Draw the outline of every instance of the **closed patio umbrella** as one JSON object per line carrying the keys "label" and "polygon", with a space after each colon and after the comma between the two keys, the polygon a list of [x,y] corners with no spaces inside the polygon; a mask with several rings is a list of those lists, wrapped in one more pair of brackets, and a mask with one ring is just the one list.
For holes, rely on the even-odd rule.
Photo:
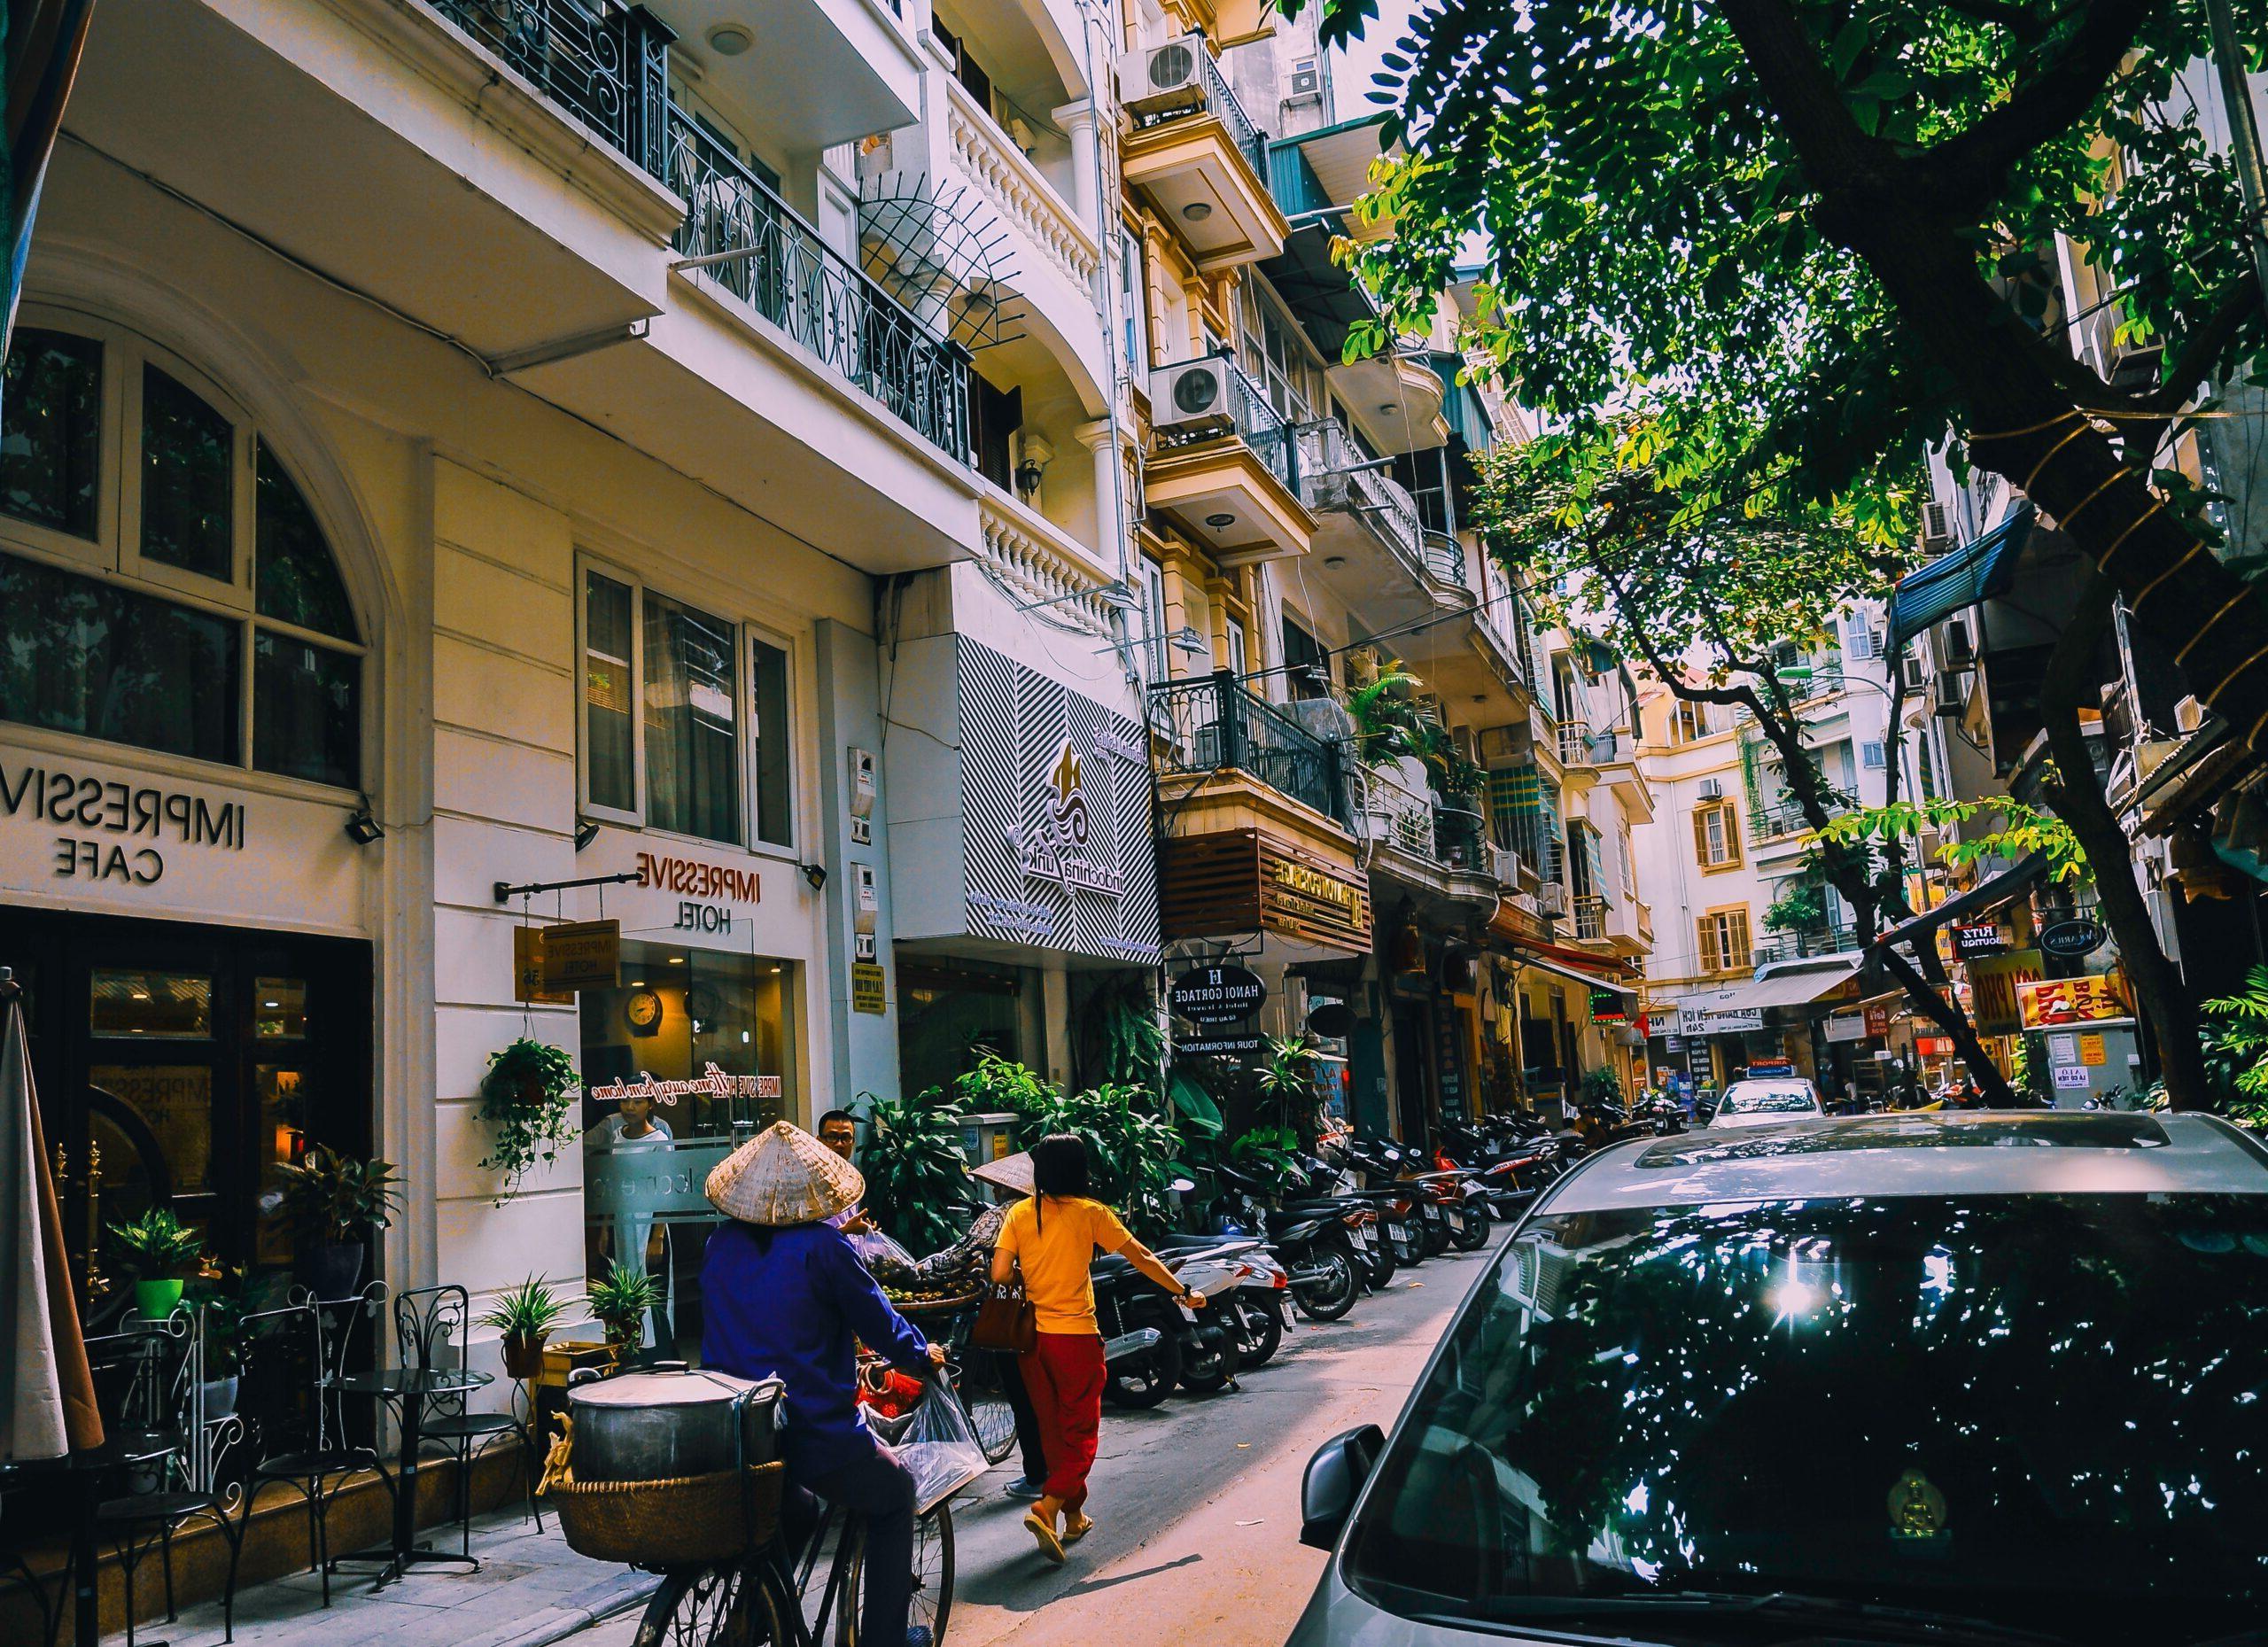
{"label": "closed patio umbrella", "polygon": [[0,1340],[9,1353],[0,1366],[0,1462],[19,1463],[56,1459],[101,1446],[104,1438],[76,1306],[66,1269],[61,1215],[35,1092],[19,987],[7,969],[0,967]]}

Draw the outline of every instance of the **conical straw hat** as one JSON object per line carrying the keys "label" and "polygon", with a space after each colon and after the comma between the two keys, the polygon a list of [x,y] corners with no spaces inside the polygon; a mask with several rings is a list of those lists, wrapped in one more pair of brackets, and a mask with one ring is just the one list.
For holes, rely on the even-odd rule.
{"label": "conical straw hat", "polygon": [[710,1173],[703,1186],[707,1199],[728,1217],[757,1225],[781,1226],[823,1221],[855,1204],[865,1192],[863,1176],[811,1134],[782,1120],[735,1150]]}
{"label": "conical straw hat", "polygon": [[968,1169],[969,1177],[1028,1197],[1036,1192],[1034,1164],[1029,1151],[1021,1151]]}

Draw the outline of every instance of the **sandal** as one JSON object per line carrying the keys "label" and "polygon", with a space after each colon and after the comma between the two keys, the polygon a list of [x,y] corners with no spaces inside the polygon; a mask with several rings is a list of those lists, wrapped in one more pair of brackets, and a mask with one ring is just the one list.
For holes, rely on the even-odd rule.
{"label": "sandal", "polygon": [[1091,1518],[1080,1516],[1074,1519],[1068,1518],[1060,1536],[1060,1542],[1067,1547],[1077,1542],[1091,1531],[1095,1524]]}
{"label": "sandal", "polygon": [[1023,1524],[1034,1535],[1043,1554],[1058,1565],[1063,1564],[1067,1558],[1063,1541],[1052,1525],[1035,1510],[1023,1518]]}

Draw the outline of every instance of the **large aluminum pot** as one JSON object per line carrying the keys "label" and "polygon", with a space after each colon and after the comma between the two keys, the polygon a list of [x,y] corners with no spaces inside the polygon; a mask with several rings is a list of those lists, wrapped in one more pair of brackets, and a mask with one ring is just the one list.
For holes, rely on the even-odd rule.
{"label": "large aluminum pot", "polygon": [[702,1475],[731,1469],[736,1460],[753,1464],[773,1462],[777,1457],[776,1434],[782,1388],[778,1379],[748,1380],[706,1370],[632,1373],[570,1388],[567,1407],[572,1421],[572,1471],[582,1482],[651,1480]]}

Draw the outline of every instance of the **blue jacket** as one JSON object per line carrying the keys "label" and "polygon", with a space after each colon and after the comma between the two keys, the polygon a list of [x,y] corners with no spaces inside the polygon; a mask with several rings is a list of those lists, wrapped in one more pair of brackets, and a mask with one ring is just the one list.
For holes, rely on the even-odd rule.
{"label": "blue jacket", "polygon": [[808,1224],[770,1230],[729,1222],[711,1234],[705,1248],[701,1281],[704,1314],[703,1364],[743,1378],[779,1378],[784,1384],[788,1425],[782,1436],[782,1455],[791,1474],[801,1480],[866,1460],[877,1449],[855,1402],[856,1340],[909,1372],[928,1372],[928,1340],[897,1312],[860,1262],[844,1233],[827,1224]]}

